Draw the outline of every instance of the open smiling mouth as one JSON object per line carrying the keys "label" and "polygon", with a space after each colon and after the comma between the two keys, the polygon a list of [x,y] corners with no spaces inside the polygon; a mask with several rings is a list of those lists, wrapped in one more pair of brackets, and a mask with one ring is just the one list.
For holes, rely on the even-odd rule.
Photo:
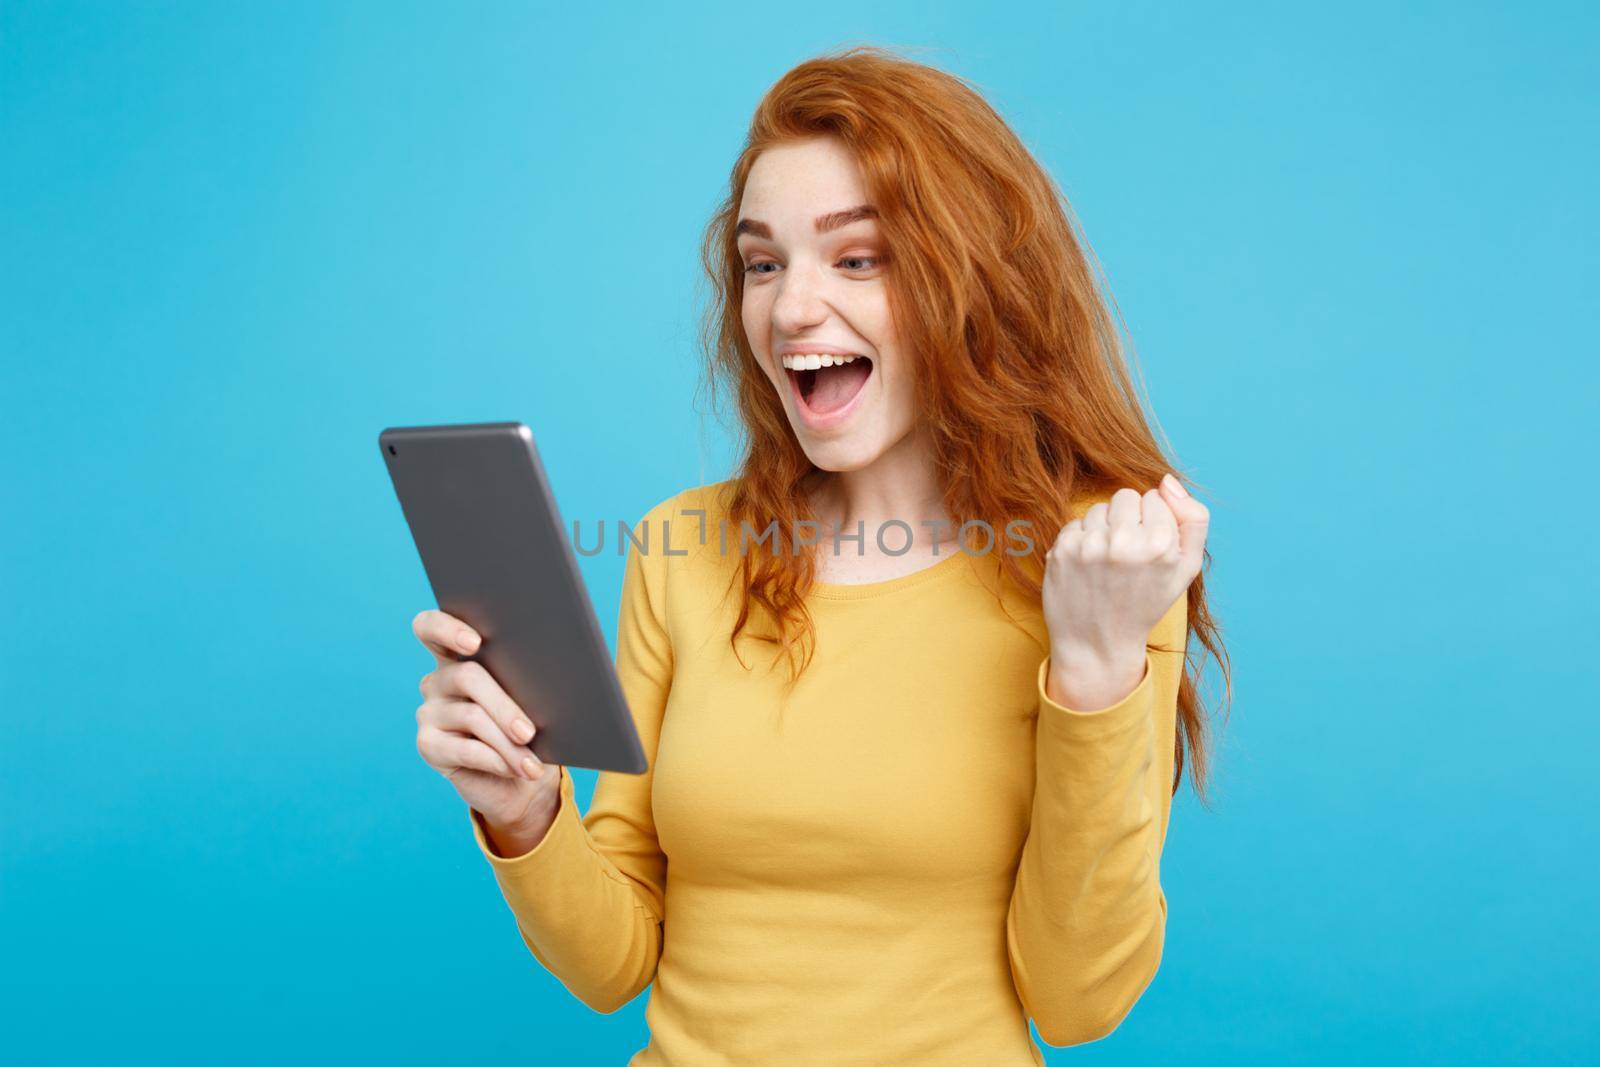
{"label": "open smiling mouth", "polygon": [[818,356],[784,356],[786,375],[794,382],[796,399],[812,414],[825,415],[842,410],[857,396],[872,373],[872,361],[864,356],[851,357],[847,362],[836,362],[829,366],[818,366]]}

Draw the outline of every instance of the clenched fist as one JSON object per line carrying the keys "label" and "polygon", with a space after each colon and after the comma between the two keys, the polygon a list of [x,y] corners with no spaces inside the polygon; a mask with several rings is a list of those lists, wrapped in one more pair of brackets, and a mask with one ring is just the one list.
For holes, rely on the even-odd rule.
{"label": "clenched fist", "polygon": [[1051,699],[1074,710],[1096,710],[1117,703],[1141,682],[1145,665],[1145,643],[1151,631],[1201,570],[1210,512],[1169,473],[1159,487],[1141,494],[1133,488],[1120,488],[1108,501],[1093,504],[1082,517],[1064,524],[1048,554],[1041,601],[1050,641],[1049,693]]}

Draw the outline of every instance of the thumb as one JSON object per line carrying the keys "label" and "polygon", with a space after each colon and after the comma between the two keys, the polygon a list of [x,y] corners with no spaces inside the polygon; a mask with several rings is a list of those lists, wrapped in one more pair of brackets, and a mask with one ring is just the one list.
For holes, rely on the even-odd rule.
{"label": "thumb", "polygon": [[1160,486],[1163,496],[1179,525],[1180,554],[1190,575],[1198,575],[1203,563],[1203,556],[1209,523],[1209,511],[1200,501],[1189,495],[1175,475],[1169,473],[1162,481]]}

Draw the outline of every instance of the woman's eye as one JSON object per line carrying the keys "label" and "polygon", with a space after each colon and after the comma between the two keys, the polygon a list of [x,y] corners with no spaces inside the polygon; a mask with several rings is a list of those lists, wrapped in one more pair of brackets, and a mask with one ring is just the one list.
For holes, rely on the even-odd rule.
{"label": "woman's eye", "polygon": [[745,268],[745,273],[762,273],[757,268],[765,266],[775,266],[776,264],[766,261],[760,261],[750,265]]}
{"label": "woman's eye", "polygon": [[[869,263],[875,266],[880,262],[879,257],[860,255],[846,257],[839,262],[848,263],[852,261],[865,262]],[[855,267],[846,269],[871,269],[869,268]]]}

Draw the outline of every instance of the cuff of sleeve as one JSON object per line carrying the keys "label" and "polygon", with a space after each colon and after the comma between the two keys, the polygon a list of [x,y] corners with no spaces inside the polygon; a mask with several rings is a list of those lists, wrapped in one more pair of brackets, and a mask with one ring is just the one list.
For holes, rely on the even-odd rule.
{"label": "cuff of sleeve", "polygon": [[522,871],[534,869],[556,854],[564,852],[571,843],[585,833],[581,820],[577,815],[571,778],[564,766],[557,766],[560,775],[559,792],[559,807],[554,821],[542,840],[530,851],[514,857],[502,857],[491,850],[483,827],[481,813],[469,806],[468,811],[474,837],[481,851],[490,864],[497,869]]}
{"label": "cuff of sleeve", "polygon": [[1084,711],[1069,708],[1050,699],[1046,686],[1050,659],[1048,655],[1042,660],[1037,673],[1037,695],[1041,716],[1072,724],[1069,728],[1076,731],[1091,727],[1102,727],[1113,730],[1126,725],[1129,720],[1138,718],[1148,707],[1153,692],[1155,671],[1151,655],[1147,648],[1144,659],[1145,663],[1142,679],[1127,695],[1115,703],[1100,709]]}

